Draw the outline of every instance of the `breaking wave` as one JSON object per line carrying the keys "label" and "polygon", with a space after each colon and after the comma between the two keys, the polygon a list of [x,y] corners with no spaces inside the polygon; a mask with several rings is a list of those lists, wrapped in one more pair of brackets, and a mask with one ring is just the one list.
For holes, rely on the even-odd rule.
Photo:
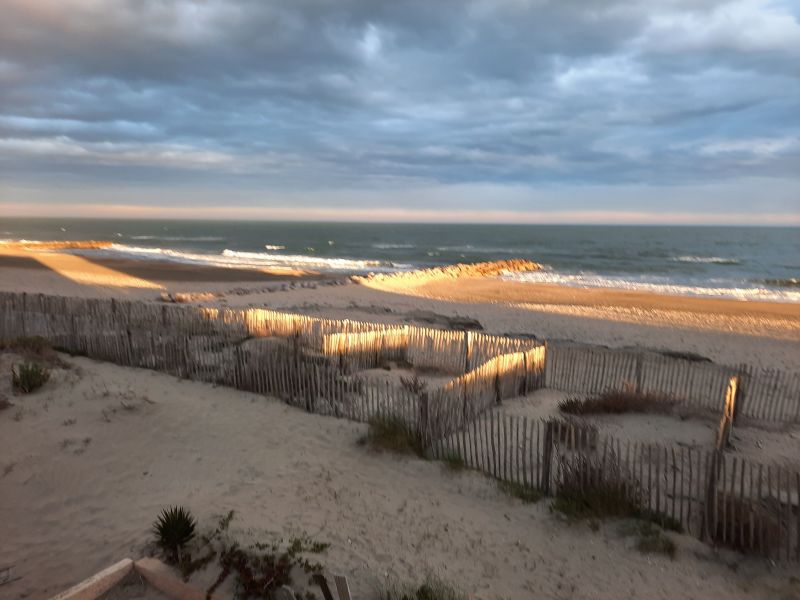
{"label": "breaking wave", "polygon": [[679,256],[669,259],[675,262],[708,264],[731,265],[736,265],[740,264],[740,261],[736,259],[711,256],[710,257],[704,256]]}
{"label": "breaking wave", "polygon": [[724,298],[780,302],[800,302],[800,291],[783,290],[732,281],[711,280],[704,282],[678,282],[656,277],[625,278],[587,273],[570,274],[547,270],[529,272],[504,274],[504,279],[532,283],[547,283],[582,288],[605,288],[638,291],[669,295]]}
{"label": "breaking wave", "polygon": [[150,235],[131,235],[129,239],[141,241],[149,240],[170,241],[201,242],[221,242],[226,241],[226,238],[214,236],[172,236]]}
{"label": "breaking wave", "polygon": [[356,273],[379,272],[390,272],[409,269],[411,265],[403,265],[380,261],[298,255],[289,255],[264,252],[243,252],[226,249],[221,254],[207,254],[188,252],[166,248],[155,248],[132,246],[121,244],[111,244],[107,247],[98,250],[93,253],[109,257],[121,257],[163,261],[187,264],[228,268],[268,269],[272,268],[316,270],[330,272],[351,272]]}

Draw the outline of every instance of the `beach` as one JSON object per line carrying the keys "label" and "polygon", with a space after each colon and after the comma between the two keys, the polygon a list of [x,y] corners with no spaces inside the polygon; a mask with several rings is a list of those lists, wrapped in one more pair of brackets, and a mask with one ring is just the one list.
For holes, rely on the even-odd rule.
{"label": "beach", "polygon": [[[502,494],[491,480],[475,472],[449,473],[438,463],[369,452],[356,444],[366,425],[306,413],[266,397],[62,354],[65,364],[40,391],[26,398],[13,395],[5,379],[0,393],[15,405],[0,413],[0,434],[6,450],[1,460],[4,515],[0,564],[13,564],[21,579],[10,588],[13,597],[45,598],[124,557],[148,553],[149,525],[161,506],[185,503],[206,523],[234,509],[236,532],[248,541],[307,533],[332,544],[324,560],[332,572],[346,573],[357,598],[371,598],[387,579],[417,580],[428,571],[460,584],[474,598],[523,598],[533,594],[549,598],[794,598],[799,592],[791,568],[712,549],[687,535],[674,535],[678,559],[639,553],[613,520],[594,531],[584,524],[568,524],[553,515],[544,501],[531,506]],[[68,252],[14,249],[0,255],[0,292],[146,300],[168,305],[173,300],[214,307],[266,307],[315,316],[440,327],[467,322],[483,331],[626,348],[644,348],[696,354],[718,362],[794,370],[800,368],[800,312],[797,305],[672,296],[513,282],[496,275],[484,277],[396,276],[356,277],[308,272],[268,272],[212,267],[198,268],[166,262],[83,258]],[[602,426],[615,433],[633,426],[643,440],[660,436],[690,445],[710,438],[714,423],[634,418],[625,421],[612,419]],[[796,427],[769,433],[741,429],[741,455],[791,462],[799,441]],[[509,406],[512,415],[548,416],[556,401],[545,394]],[[4,353],[3,371],[19,358]]]}
{"label": "beach", "polygon": [[634,346],[692,352],[726,364],[752,364],[764,368],[800,369],[800,304],[686,297],[611,289],[589,289],[508,281],[500,277],[444,279],[384,276],[352,278],[344,274],[273,270],[266,273],[260,270],[211,267],[193,267],[172,262],[148,260],[88,259],[79,255],[0,247],[0,291],[20,291],[81,297],[117,297],[148,300],[160,299],[161,294],[208,294],[201,304],[236,307],[265,306],[319,316],[382,322],[417,322],[445,326],[448,317],[467,317],[477,320],[486,332],[536,335],[543,339],[575,340],[614,347]]}

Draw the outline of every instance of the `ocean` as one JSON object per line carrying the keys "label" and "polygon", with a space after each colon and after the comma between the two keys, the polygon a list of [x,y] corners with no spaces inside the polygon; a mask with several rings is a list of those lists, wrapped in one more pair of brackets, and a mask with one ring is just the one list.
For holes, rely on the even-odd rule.
{"label": "ocean", "polygon": [[345,273],[387,272],[458,263],[524,257],[546,266],[538,272],[508,276],[521,281],[556,283],[570,286],[627,289],[672,294],[800,303],[800,229],[755,227],[493,225],[174,221],[146,220],[29,219],[0,217],[0,240],[105,240],[113,243],[109,248],[79,251],[98,256],[134,258],[226,267],[255,268],[282,266]]}

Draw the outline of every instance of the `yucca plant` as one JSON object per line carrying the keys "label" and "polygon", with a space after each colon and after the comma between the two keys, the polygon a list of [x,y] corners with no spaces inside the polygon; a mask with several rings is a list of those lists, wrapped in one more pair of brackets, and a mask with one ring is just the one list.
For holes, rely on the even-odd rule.
{"label": "yucca plant", "polygon": [[197,522],[188,510],[179,506],[175,506],[163,509],[153,525],[153,532],[156,537],[156,543],[166,555],[169,561],[175,564],[180,562],[180,554],[183,549],[194,537]]}
{"label": "yucca plant", "polygon": [[18,370],[12,366],[12,385],[15,390],[26,394],[34,391],[43,385],[48,381],[50,374],[49,370],[46,368],[34,363],[24,363],[17,366]]}

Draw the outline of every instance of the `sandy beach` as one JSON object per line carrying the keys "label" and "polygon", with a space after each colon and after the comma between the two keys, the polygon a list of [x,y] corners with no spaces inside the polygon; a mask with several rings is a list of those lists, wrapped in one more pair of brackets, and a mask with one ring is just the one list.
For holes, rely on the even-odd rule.
{"label": "sandy beach", "polygon": [[[66,363],[41,390],[27,397],[13,396],[6,377],[0,390],[14,405],[0,413],[2,512],[0,564],[12,564],[22,578],[1,592],[11,598],[45,598],[123,557],[147,553],[150,523],[162,505],[183,502],[207,523],[230,510],[236,510],[235,531],[245,539],[255,541],[304,533],[332,544],[324,559],[329,571],[347,573],[356,598],[373,598],[386,578],[413,581],[432,571],[478,598],[784,598],[797,598],[800,590],[790,568],[715,550],[686,535],[671,535],[679,547],[677,560],[637,552],[616,521],[603,524],[596,533],[584,524],[566,524],[549,512],[547,501],[528,506],[499,492],[493,482],[478,473],[449,474],[437,463],[368,452],[356,444],[366,426],[308,414],[268,398],[80,358],[62,357]],[[91,260],[70,253],[16,250],[0,256],[0,291],[157,300],[164,294],[207,294],[200,303],[224,306],[265,306],[327,317],[446,326],[454,319],[474,321],[486,331],[626,347],[641,347],[696,353],[721,363],[800,369],[800,313],[795,305],[693,299],[511,283],[494,277],[428,281],[418,286],[383,276],[356,283],[345,277],[186,267],[163,262]],[[633,428],[642,441],[661,436],[662,441],[697,445],[712,434],[714,423],[649,417],[607,420],[601,427],[614,434]],[[741,429],[736,442],[742,456],[791,462],[799,447],[796,430],[766,432]],[[557,397],[544,392],[508,406],[511,413],[537,417],[552,415]],[[19,357],[5,353],[0,366],[5,373]]]}

